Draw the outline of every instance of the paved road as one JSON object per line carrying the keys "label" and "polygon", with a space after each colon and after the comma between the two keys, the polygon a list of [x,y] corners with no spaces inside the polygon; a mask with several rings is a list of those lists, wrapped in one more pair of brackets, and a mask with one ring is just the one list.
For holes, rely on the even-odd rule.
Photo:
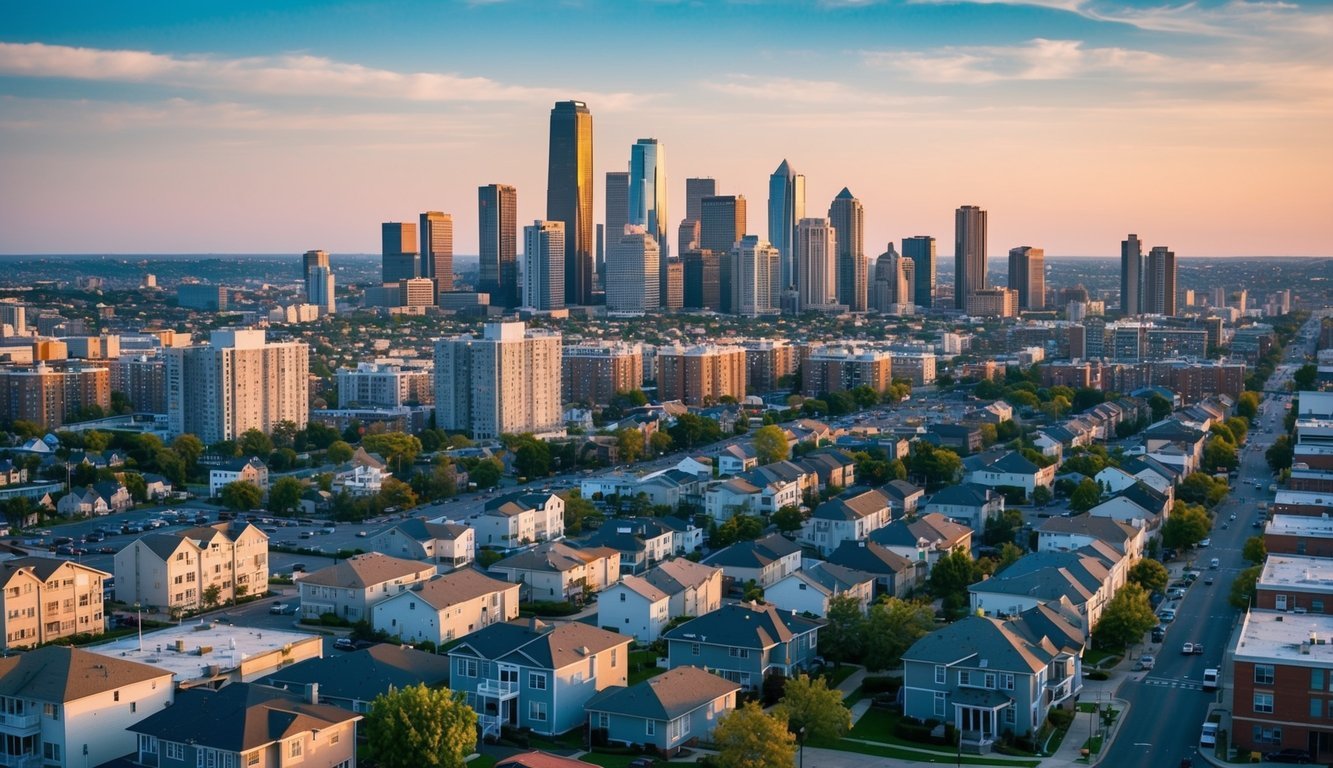
{"label": "paved road", "polygon": [[[1241,613],[1228,603],[1230,585],[1236,574],[1247,565],[1240,556],[1245,539],[1260,532],[1251,525],[1259,517],[1258,502],[1272,500],[1267,489],[1273,478],[1263,454],[1281,432],[1288,396],[1266,395],[1242,453],[1242,463],[1230,497],[1219,506],[1211,546],[1192,553],[1195,565],[1216,576],[1216,584],[1207,587],[1201,578],[1178,603],[1177,620],[1168,626],[1164,642],[1139,651],[1157,654],[1157,664],[1151,672],[1135,672],[1120,687],[1117,695],[1133,705],[1124,725],[1102,762],[1106,766],[1174,765],[1181,756],[1196,755],[1199,734],[1210,703],[1221,698],[1219,693],[1203,691],[1200,684],[1204,668],[1221,667],[1225,646]],[[1271,377],[1269,390],[1282,391],[1313,345],[1294,341],[1288,357]],[[1181,648],[1184,642],[1203,642],[1207,652],[1201,656],[1181,656]],[[1212,557],[1220,559],[1220,567],[1214,571],[1207,566]],[[1318,316],[1309,321],[1317,328]]]}

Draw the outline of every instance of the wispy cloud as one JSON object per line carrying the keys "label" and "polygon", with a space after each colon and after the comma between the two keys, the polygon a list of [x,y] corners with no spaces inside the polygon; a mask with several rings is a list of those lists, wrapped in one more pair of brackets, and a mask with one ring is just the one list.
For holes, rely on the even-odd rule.
{"label": "wispy cloud", "polygon": [[938,101],[936,96],[901,96],[879,93],[838,81],[780,77],[759,76],[746,74],[731,74],[720,80],[710,80],[699,83],[699,87],[728,96],[755,100],[768,104],[804,105],[822,107],[839,104],[846,107],[875,108]]}
{"label": "wispy cloud", "polygon": [[[1247,37],[1281,29],[1296,32],[1311,27],[1327,29],[1331,18],[1327,11],[1312,11],[1281,0],[1252,2],[1248,0],[1236,0],[1214,5],[1197,2],[1140,7],[1094,0],[908,0],[920,4],[957,4],[1010,5],[1046,8],[1076,14],[1095,21],[1128,25],[1148,31],[1224,37]],[[851,4],[856,0],[843,0],[843,4]]]}

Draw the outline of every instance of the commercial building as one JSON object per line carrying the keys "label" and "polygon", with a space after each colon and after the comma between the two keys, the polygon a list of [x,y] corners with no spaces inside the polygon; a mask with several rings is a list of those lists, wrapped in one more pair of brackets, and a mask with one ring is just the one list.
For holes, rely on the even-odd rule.
{"label": "commercial building", "polygon": [[208,311],[225,311],[228,307],[228,290],[223,286],[199,283],[183,283],[177,287],[177,302],[180,307]]}
{"label": "commercial building", "polygon": [[624,233],[629,220],[629,196],[630,174],[625,171],[609,171],[605,177],[605,211],[604,224],[601,231],[601,251],[597,265],[597,271],[603,282],[602,288],[605,288],[605,260],[611,245],[617,243]]}
{"label": "commercial building", "polygon": [[564,275],[567,233],[562,221],[537,221],[524,228],[524,247],[521,298],[522,305],[541,311],[556,310],[566,308],[565,296],[566,280]]}
{"label": "commercial building", "polygon": [[420,213],[419,220],[420,248],[420,277],[434,280],[436,293],[445,293],[453,290],[453,223],[451,214],[434,211]]}
{"label": "commercial building", "polygon": [[[660,253],[659,283],[664,277],[665,264],[670,255],[668,231],[667,180],[664,146],[655,138],[640,138],[631,148],[628,200],[628,223],[640,227],[657,243]],[[616,233],[611,232],[608,242],[615,242]]]}
{"label": "commercial building", "polygon": [[434,306],[436,302],[436,289],[434,280],[426,278],[414,278],[398,281],[398,294],[396,307],[423,307]]}
{"label": "commercial building", "polygon": [[628,224],[622,237],[612,239],[608,247],[604,288],[607,311],[612,312],[639,313],[660,309],[661,303],[662,271],[659,263],[662,256],[658,241],[640,225]]}
{"label": "commercial building", "polygon": [[520,299],[518,278],[516,190],[512,185],[490,184],[478,188],[479,238],[479,292],[489,293],[491,304],[507,308],[517,306]]}
{"label": "commercial building", "polygon": [[1131,317],[1143,313],[1143,262],[1142,245],[1136,234],[1129,234],[1121,244],[1120,312],[1123,316]]}
{"label": "commercial building", "polygon": [[819,397],[829,393],[849,391],[861,386],[867,386],[879,393],[886,391],[892,382],[892,354],[888,351],[865,348],[838,346],[825,346],[812,351],[807,355],[802,364],[802,393],[809,397]]}
{"label": "commercial building", "polygon": [[904,238],[902,242],[902,257],[912,260],[914,267],[914,282],[912,295],[916,305],[926,308],[932,307],[935,294],[936,271],[937,265],[936,242],[934,237],[922,235]]}
{"label": "commercial building", "polygon": [[1292,749],[1308,750],[1315,763],[1326,763],[1333,755],[1333,724],[1327,716],[1333,707],[1333,638],[1333,615],[1255,609],[1248,612],[1237,634],[1236,645],[1229,650],[1230,667],[1227,671],[1230,685],[1223,688],[1230,695],[1231,739],[1243,754],[1253,751],[1261,753]]}
{"label": "commercial building", "polygon": [[386,222],[381,224],[382,254],[382,283],[394,283],[404,280],[421,277],[417,236],[417,226],[415,222]]}
{"label": "commercial building", "polygon": [[959,207],[955,213],[955,261],[954,294],[955,308],[964,310],[969,315],[977,315],[968,308],[968,298],[974,293],[988,286],[986,270],[987,212],[976,206]]}
{"label": "commercial building", "polygon": [[592,115],[586,104],[580,101],[563,101],[555,104],[550,113],[550,125],[546,217],[549,222],[563,222],[564,254],[559,275],[563,283],[562,305],[592,304],[594,271],[593,254],[593,158]]}
{"label": "commercial building", "polygon": [[775,282],[779,292],[796,286],[797,274],[795,244],[796,227],[799,221],[805,217],[805,177],[794,172],[785,158],[780,165],[770,177],[768,204],[768,241],[777,252],[779,264]]}
{"label": "commercial building", "polygon": [[683,304],[685,308],[722,311],[720,292],[721,281],[719,255],[710,250],[694,250],[683,253]]}
{"label": "commercial building", "polygon": [[1018,292],[1018,308],[1028,310],[1045,309],[1044,249],[1021,246],[1010,250],[1008,260],[1008,287]]}
{"label": "commercial building", "polygon": [[841,257],[836,233],[829,219],[803,218],[797,223],[795,237],[796,281],[799,311],[811,311],[832,310],[839,304],[840,274],[839,269]]}
{"label": "commercial building", "polygon": [[746,395],[747,371],[746,351],[742,347],[731,346],[703,345],[692,347],[676,346],[657,348],[658,394],[661,401],[679,400],[690,406],[714,405],[725,395],[741,400]]}
{"label": "commercial building", "polygon": [[916,301],[913,292],[913,283],[907,273],[907,265],[912,264],[912,260],[897,254],[891,242],[886,252],[880,255],[876,262],[869,301],[870,308],[885,314],[908,314]]}
{"label": "commercial building", "polygon": [[1018,292],[1008,288],[982,288],[971,292],[966,298],[962,306],[966,314],[973,317],[998,317],[1005,318],[1017,316],[1018,306]]}
{"label": "commercial building", "polygon": [[748,390],[757,393],[764,393],[777,391],[785,385],[784,378],[795,375],[799,364],[798,348],[785,339],[761,339],[742,342],[746,358],[746,381]]}
{"label": "commercial building", "polygon": [[106,362],[110,375],[110,391],[124,393],[135,411],[162,414],[166,413],[166,363],[163,357],[156,355],[136,355],[122,357]]}
{"label": "commercial building", "polygon": [[746,234],[747,220],[746,199],[740,195],[703,197],[700,203],[701,220],[699,248],[718,255],[718,312],[732,312],[732,271],[733,249]]}
{"label": "commercial building", "polygon": [[565,347],[563,351],[563,402],[602,405],[608,404],[618,393],[640,389],[643,381],[643,358],[641,345],[624,342],[597,342]]}
{"label": "commercial building", "polygon": [[845,186],[830,204],[828,217],[836,234],[837,253],[836,264],[837,286],[837,303],[844,305],[854,312],[865,312],[868,307],[868,263],[864,248],[864,211],[861,203]]}
{"label": "commercial building", "polygon": [[732,248],[731,267],[731,313],[738,315],[752,317],[779,313],[781,289],[779,282],[780,259],[781,253],[777,248],[753,235],[746,235]]}
{"label": "commercial building", "polygon": [[557,332],[530,330],[521,322],[486,323],[481,338],[469,335],[436,340],[435,347],[436,422],[441,429],[469,431],[476,439],[494,438],[500,435],[529,432],[541,435],[563,434],[561,359],[561,335]]}

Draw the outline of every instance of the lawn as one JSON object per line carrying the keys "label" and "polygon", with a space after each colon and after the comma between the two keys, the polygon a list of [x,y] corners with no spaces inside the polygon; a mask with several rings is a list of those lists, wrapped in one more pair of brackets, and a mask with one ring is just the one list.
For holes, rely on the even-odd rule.
{"label": "lawn", "polygon": [[849,665],[841,665],[828,670],[824,676],[827,681],[827,686],[831,689],[835,688],[855,672],[856,668]]}
{"label": "lawn", "polygon": [[973,765],[1006,766],[1010,768],[1035,768],[1041,763],[1036,760],[995,759],[964,755],[960,759],[953,750],[946,753],[935,753],[910,751],[889,745],[871,744],[845,739],[833,743],[818,745],[831,749],[922,763]]}
{"label": "lawn", "polygon": [[474,759],[470,760],[467,764],[469,768],[491,768],[496,764],[497,759],[491,755],[478,754]]}
{"label": "lawn", "polygon": [[651,678],[665,671],[656,666],[657,655],[650,650],[630,651],[628,679],[628,685],[632,686],[638,683]]}
{"label": "lawn", "polygon": [[1103,662],[1112,659],[1117,663],[1123,655],[1123,649],[1106,650],[1098,649],[1089,649],[1084,652],[1083,659],[1084,668],[1100,668]]}
{"label": "lawn", "polygon": [[[607,768],[626,768],[634,760],[644,756],[643,755],[598,753],[594,752],[582,755],[577,759]],[[665,762],[655,759],[656,766],[698,766],[692,762]]]}

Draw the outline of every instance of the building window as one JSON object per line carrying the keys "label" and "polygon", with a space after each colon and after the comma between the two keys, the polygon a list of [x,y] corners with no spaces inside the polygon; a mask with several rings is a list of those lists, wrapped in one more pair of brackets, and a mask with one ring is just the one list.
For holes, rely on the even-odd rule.
{"label": "building window", "polygon": [[656,720],[649,719],[645,721],[645,732],[646,736],[655,736],[656,726]]}
{"label": "building window", "polygon": [[700,655],[700,646],[697,642],[691,645],[691,655],[696,657]]}
{"label": "building window", "polygon": [[543,690],[547,689],[547,677],[545,673],[529,673],[529,685],[530,689]]}
{"label": "building window", "polygon": [[1256,713],[1273,713],[1274,709],[1274,698],[1272,693],[1255,693],[1253,697],[1253,711]]}
{"label": "building window", "polygon": [[1274,682],[1274,667],[1270,665],[1255,664],[1254,669],[1254,683],[1262,685],[1272,685]]}
{"label": "building window", "polygon": [[478,676],[478,664],[476,659],[461,659],[459,664],[461,676],[474,678]]}
{"label": "building window", "polygon": [[598,715],[598,728],[603,729],[609,729],[610,725],[610,714],[605,712],[600,712]]}
{"label": "building window", "polygon": [[959,670],[959,679],[958,684],[961,686],[971,686],[971,672],[968,670]]}
{"label": "building window", "polygon": [[1311,602],[1310,612],[1320,614],[1324,613],[1324,604],[1322,599],[1312,599]]}
{"label": "building window", "polygon": [[43,703],[43,715],[53,720],[60,720],[60,709],[58,704],[50,703]]}
{"label": "building window", "polygon": [[49,742],[43,742],[43,756],[44,760],[59,762],[61,759],[61,745]]}
{"label": "building window", "polygon": [[1320,668],[1315,668],[1311,670],[1311,677],[1310,690],[1323,690],[1324,686],[1324,670]]}
{"label": "building window", "polygon": [[1005,690],[1015,690],[1015,678],[1013,674],[1007,673],[1001,675],[1001,687]]}
{"label": "building window", "polygon": [[945,713],[945,709],[946,693],[939,691],[934,692],[933,711],[935,716],[939,717],[943,717]]}
{"label": "building window", "polygon": [[185,751],[184,744],[176,742],[165,742],[163,751],[166,759],[185,760]]}
{"label": "building window", "polygon": [[942,665],[935,665],[934,670],[934,682],[941,685],[946,684],[946,667]]}
{"label": "building window", "polygon": [[536,701],[531,701],[529,707],[529,719],[536,722],[547,722],[547,706],[546,702]]}
{"label": "building window", "polygon": [[988,689],[996,689],[996,675],[993,673],[985,673],[984,678],[984,687]]}
{"label": "building window", "polygon": [[1322,717],[1323,707],[1323,701],[1320,699],[1310,699],[1310,711],[1309,716],[1313,719],[1317,719]]}
{"label": "building window", "polygon": [[1281,744],[1281,727],[1275,727],[1270,728],[1258,725],[1253,725],[1253,741],[1260,744]]}
{"label": "building window", "polygon": [[300,758],[303,754],[303,742],[301,738],[297,738],[290,742],[288,753],[290,758]]}
{"label": "building window", "polygon": [[138,734],[138,751],[143,754],[156,754],[158,750],[158,742],[156,738],[146,734]]}

